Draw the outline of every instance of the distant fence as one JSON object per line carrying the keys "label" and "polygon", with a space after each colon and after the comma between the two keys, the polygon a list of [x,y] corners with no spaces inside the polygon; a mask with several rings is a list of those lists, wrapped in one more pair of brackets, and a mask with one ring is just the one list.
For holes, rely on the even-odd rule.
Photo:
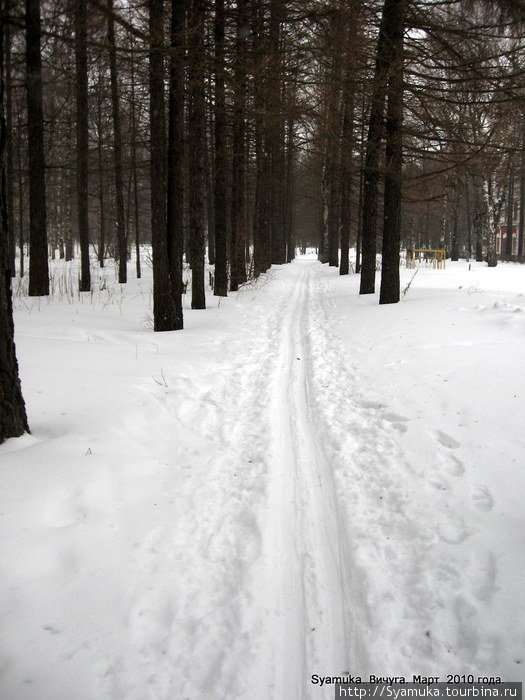
{"label": "distant fence", "polygon": [[407,249],[406,254],[406,266],[410,268],[414,268],[422,264],[437,269],[445,269],[446,250],[442,249]]}

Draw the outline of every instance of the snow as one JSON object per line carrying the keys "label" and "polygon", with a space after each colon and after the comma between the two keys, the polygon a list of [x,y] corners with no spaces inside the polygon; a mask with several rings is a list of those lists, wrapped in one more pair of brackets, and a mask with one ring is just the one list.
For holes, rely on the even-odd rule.
{"label": "snow", "polygon": [[[379,306],[376,295],[358,296],[358,276],[339,277],[337,269],[319,265],[311,251],[290,265],[278,267],[224,300],[209,296],[207,311],[186,310],[184,332],[152,333],[150,274],[120,287],[111,268],[102,273],[91,295],[74,293],[75,265],[54,262],[52,299],[32,299],[15,289],[17,353],[32,434],[0,445],[0,697],[9,700],[148,700],[208,697],[296,699],[333,697],[333,685],[312,684],[312,676],[426,675],[467,674],[525,681],[525,514],[524,398],[525,268],[514,264],[447,263],[446,270],[420,268],[400,304]],[[402,289],[415,272],[402,268]]]}

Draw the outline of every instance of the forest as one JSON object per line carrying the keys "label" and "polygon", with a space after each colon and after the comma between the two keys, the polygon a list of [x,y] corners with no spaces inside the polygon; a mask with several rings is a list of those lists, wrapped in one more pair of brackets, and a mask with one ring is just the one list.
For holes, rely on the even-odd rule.
{"label": "forest", "polygon": [[525,0],[0,0],[0,696],[9,700],[175,700],[208,696],[216,700],[329,700],[343,679],[414,678],[525,681],[524,510],[523,429],[525,374],[520,371],[525,321]]}
{"label": "forest", "polygon": [[[149,2],[4,0],[2,7],[2,82],[4,195],[2,258],[11,277],[27,275],[29,296],[49,294],[48,259],[80,257],[79,291],[90,292],[92,258],[101,267],[116,260],[119,284],[142,272],[144,245],[150,245],[154,276],[154,326],[157,331],[182,329],[183,265],[191,267],[192,309],[205,307],[206,265],[210,265],[214,294],[222,297],[275,265],[292,261],[296,250],[315,245],[320,261],[349,274],[349,247],[356,246],[356,259],[351,271],[361,275],[360,293],[374,293],[377,254],[382,255],[380,304],[399,301],[399,249],[443,249],[450,258],[522,260],[524,254],[525,180],[522,2],[406,0],[365,1],[219,0],[153,0]],[[4,300],[2,328],[9,327],[9,279]]]}

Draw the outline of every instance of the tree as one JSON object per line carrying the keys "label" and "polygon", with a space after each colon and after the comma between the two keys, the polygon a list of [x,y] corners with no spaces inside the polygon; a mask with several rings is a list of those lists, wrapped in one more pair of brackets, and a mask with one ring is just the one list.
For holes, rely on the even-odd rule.
{"label": "tree", "polygon": [[5,0],[2,4],[0,20],[0,228],[0,262],[1,268],[0,291],[0,443],[11,437],[17,437],[29,430],[24,402],[21,390],[14,338],[14,328],[11,295],[11,269],[9,255],[9,241],[6,184],[6,145],[7,133],[4,112],[4,41],[6,24],[9,20]]}
{"label": "tree", "polygon": [[392,0],[390,10],[385,28],[391,45],[390,64],[387,92],[387,102],[385,172],[384,215],[380,296],[379,304],[397,303],[400,297],[399,268],[400,236],[401,229],[402,169],[403,146],[402,141],[403,97],[403,37],[405,26],[405,13],[408,0]]}
{"label": "tree", "polygon": [[88,106],[88,76],[87,53],[87,0],[78,0],[75,5],[75,53],[76,75],[76,124],[77,146],[77,209],[78,231],[81,255],[81,272],[79,286],[79,292],[89,292],[91,288],[89,250],[89,207],[88,172],[89,141]]}
{"label": "tree", "polygon": [[192,0],[188,23],[189,51],[188,57],[189,67],[189,176],[191,184],[189,202],[189,238],[190,260],[192,272],[192,300],[191,305],[193,309],[202,309],[206,308],[204,271],[205,249],[205,238],[204,223],[205,215],[204,194],[206,127],[205,98],[204,63],[205,59],[204,42],[206,7],[204,0]]}
{"label": "tree", "polygon": [[170,40],[169,85],[168,161],[167,168],[167,242],[170,265],[170,272],[175,315],[175,329],[183,329],[182,293],[183,289],[182,264],[184,241],[184,128],[185,82],[184,49],[186,14],[186,0],[172,0]]}
{"label": "tree", "polygon": [[215,50],[215,82],[214,129],[215,166],[214,171],[214,219],[215,229],[213,233],[215,240],[215,261],[214,294],[218,296],[226,296],[228,287],[227,249],[227,166],[226,129],[225,71],[225,15],[224,0],[215,0],[215,17],[214,28]]}
{"label": "tree", "polygon": [[117,57],[113,13],[113,0],[108,0],[108,39],[110,66],[111,100],[112,107],[114,156],[117,237],[118,253],[118,263],[119,267],[118,278],[119,283],[127,283],[127,244],[125,226],[124,197],[123,169],[122,160],[122,147],[120,105],[117,68]]}
{"label": "tree", "polygon": [[177,323],[170,276],[166,228],[166,166],[165,104],[164,89],[164,62],[163,58],[164,46],[164,15],[163,0],[148,0],[149,8],[149,29],[150,41],[149,64],[150,118],[150,171],[151,193],[151,231],[153,266],[153,311],[155,331],[169,331],[177,328]]}
{"label": "tree", "polygon": [[49,295],[49,280],[46,217],[46,193],[44,147],[44,130],[42,96],[41,33],[40,0],[26,0],[26,70],[29,182],[30,251],[29,278],[29,296]]}
{"label": "tree", "polygon": [[246,242],[245,219],[245,204],[246,134],[246,60],[247,56],[246,45],[249,34],[248,9],[246,0],[237,0],[236,17],[236,37],[234,71],[233,145],[233,157],[232,161],[233,183],[231,214],[232,219],[231,262],[231,276],[230,287],[231,291],[236,291],[242,283],[246,281],[246,261],[245,256]]}

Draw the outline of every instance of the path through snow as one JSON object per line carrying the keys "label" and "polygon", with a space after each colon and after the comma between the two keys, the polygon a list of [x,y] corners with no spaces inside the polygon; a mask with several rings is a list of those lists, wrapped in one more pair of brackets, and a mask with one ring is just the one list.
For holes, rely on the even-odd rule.
{"label": "path through snow", "polygon": [[[414,350],[409,372],[396,354],[396,321],[414,307],[361,308],[371,300],[355,298],[349,311],[341,310],[345,295],[333,293],[344,283],[308,256],[273,271],[219,308],[193,313],[185,334],[141,334],[83,310],[79,327],[57,332],[50,321],[35,326],[34,316],[21,331],[22,360],[32,343],[57,348],[67,342],[61,373],[77,377],[79,362],[98,357],[109,378],[114,403],[94,399],[84,422],[73,423],[63,434],[37,428],[33,436],[1,446],[7,482],[13,484],[1,514],[11,535],[9,566],[4,571],[0,610],[6,638],[0,647],[0,693],[12,700],[104,700],[166,700],[190,698],[303,700],[333,697],[333,689],[311,684],[311,676],[446,674],[500,675],[507,680],[519,680],[525,637],[517,600],[509,602],[515,577],[522,567],[509,538],[510,557],[500,551],[510,532],[494,527],[502,518],[497,499],[473,431],[465,447],[459,429],[450,429],[453,397],[412,392],[408,380],[425,365]],[[430,376],[451,371],[434,360]],[[46,388],[44,367],[33,384]],[[452,339],[456,348],[466,344],[461,334]],[[443,405],[441,418],[426,405]],[[377,368],[382,383],[370,378]],[[374,340],[366,339],[366,323]]]}

